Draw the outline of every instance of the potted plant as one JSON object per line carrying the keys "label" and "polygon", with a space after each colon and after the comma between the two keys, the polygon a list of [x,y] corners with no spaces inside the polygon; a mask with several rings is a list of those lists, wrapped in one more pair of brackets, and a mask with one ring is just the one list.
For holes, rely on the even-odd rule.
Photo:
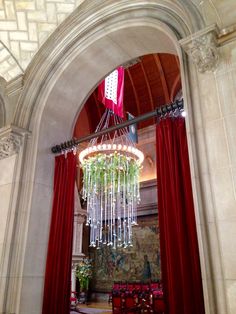
{"label": "potted plant", "polygon": [[92,277],[92,260],[87,258],[85,258],[77,265],[76,270],[76,276],[79,280],[80,286],[80,290],[79,301],[80,303],[84,303],[87,301],[87,297],[89,285],[89,281]]}

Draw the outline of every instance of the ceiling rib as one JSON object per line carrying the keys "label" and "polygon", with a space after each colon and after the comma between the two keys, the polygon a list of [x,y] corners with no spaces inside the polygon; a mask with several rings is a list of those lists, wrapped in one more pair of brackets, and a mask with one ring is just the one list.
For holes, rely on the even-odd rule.
{"label": "ceiling rib", "polygon": [[166,79],[161,62],[159,57],[158,54],[155,54],[154,57],[155,62],[157,66],[160,76],[161,81],[164,94],[165,99],[165,103],[169,103],[170,101],[170,97],[167,84]]}
{"label": "ceiling rib", "polygon": [[147,76],[143,63],[139,63],[141,64],[141,69],[142,67],[143,74],[147,88],[148,93],[149,97],[152,110],[154,110],[154,106],[152,94],[149,82]]}
{"label": "ceiling rib", "polygon": [[175,58],[178,69],[180,69],[180,65],[178,56],[176,54]]}
{"label": "ceiling rib", "polygon": [[96,91],[93,92],[93,96],[98,112],[99,116],[99,120],[100,120],[102,116],[101,107],[97,99]]}
{"label": "ceiling rib", "polygon": [[140,102],[135,88],[133,79],[129,69],[126,69],[128,76],[130,80],[134,95],[137,106],[138,117],[140,114]]}
{"label": "ceiling rib", "polygon": [[172,86],[171,92],[170,95],[171,101],[174,101],[174,98],[177,92],[178,92],[177,88],[180,82],[180,74],[178,74]]}

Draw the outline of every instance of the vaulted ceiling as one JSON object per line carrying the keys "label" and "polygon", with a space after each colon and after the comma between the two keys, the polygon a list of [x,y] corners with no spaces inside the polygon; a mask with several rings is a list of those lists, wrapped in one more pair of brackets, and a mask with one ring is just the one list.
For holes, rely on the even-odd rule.
{"label": "vaulted ceiling", "polygon": [[[147,112],[152,111],[157,107],[171,102],[175,99],[176,95],[181,89],[181,81],[180,76],[179,61],[177,56],[169,54],[151,54],[140,57],[137,63],[125,69],[124,94],[124,112],[128,112],[135,116],[141,115]],[[95,89],[86,102],[78,118],[75,128],[74,137],[79,138],[95,131],[95,129],[104,111],[104,107],[97,99],[97,89]],[[153,120],[147,120],[138,125],[139,128],[143,128],[153,123]]]}
{"label": "vaulted ceiling", "polygon": [[[23,74],[28,65],[43,44],[62,22],[78,7],[83,4],[84,0],[10,0],[6,1],[0,0],[0,60],[1,64],[0,71],[0,76],[9,81],[18,75]],[[193,6],[198,9],[207,25],[217,23],[220,28],[225,28],[235,23],[235,15],[234,10],[228,10],[230,4],[236,0],[189,0],[188,8]],[[176,6],[182,7],[182,1],[172,0]]]}

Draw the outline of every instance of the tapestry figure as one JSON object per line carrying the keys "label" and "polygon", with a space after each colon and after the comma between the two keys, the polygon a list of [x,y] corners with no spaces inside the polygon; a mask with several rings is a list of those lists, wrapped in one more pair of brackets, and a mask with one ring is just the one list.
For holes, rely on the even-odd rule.
{"label": "tapestry figure", "polygon": [[150,263],[148,259],[148,256],[146,255],[144,255],[144,262],[143,271],[142,280],[145,282],[150,282],[151,280],[151,270]]}

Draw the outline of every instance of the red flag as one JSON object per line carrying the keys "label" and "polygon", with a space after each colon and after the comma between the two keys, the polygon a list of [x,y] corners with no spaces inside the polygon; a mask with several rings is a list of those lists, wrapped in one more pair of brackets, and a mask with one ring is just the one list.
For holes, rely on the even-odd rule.
{"label": "red flag", "polygon": [[98,100],[103,103],[105,107],[110,109],[117,115],[123,118],[124,117],[123,110],[123,105],[124,83],[124,68],[122,67],[118,67],[117,69],[113,71],[110,75],[105,78],[99,86],[98,89]]}

